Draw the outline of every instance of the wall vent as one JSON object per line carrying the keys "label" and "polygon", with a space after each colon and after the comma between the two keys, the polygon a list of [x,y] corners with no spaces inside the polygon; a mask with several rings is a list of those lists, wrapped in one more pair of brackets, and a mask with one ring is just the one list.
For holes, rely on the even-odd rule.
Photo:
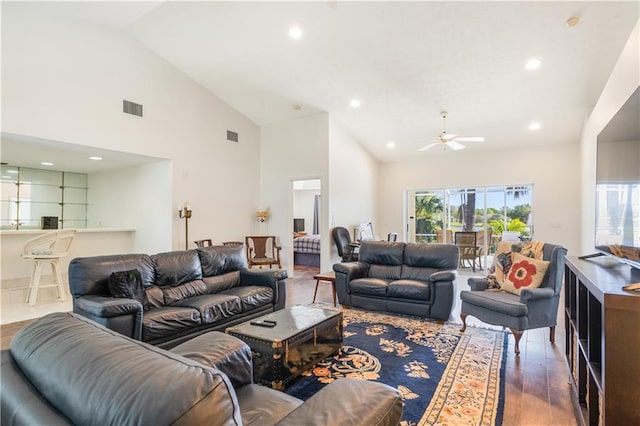
{"label": "wall vent", "polygon": [[238,142],[238,134],[239,133],[228,130],[227,131],[227,140],[229,141]]}
{"label": "wall vent", "polygon": [[143,117],[143,105],[132,102],[131,101],[123,100],[123,112],[129,114],[135,115],[136,116]]}

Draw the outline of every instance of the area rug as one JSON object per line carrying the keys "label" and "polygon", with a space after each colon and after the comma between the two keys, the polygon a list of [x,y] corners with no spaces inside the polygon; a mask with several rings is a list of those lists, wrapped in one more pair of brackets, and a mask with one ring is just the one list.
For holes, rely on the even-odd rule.
{"label": "area rug", "polygon": [[339,354],[323,361],[287,386],[286,393],[306,400],[324,386],[342,377],[351,377],[382,382],[398,389],[405,403],[401,425],[490,425],[501,424],[504,400],[504,373],[507,339],[505,332],[468,327],[465,333],[459,333],[459,325],[440,324],[420,318],[348,309],[344,312],[344,344]]}

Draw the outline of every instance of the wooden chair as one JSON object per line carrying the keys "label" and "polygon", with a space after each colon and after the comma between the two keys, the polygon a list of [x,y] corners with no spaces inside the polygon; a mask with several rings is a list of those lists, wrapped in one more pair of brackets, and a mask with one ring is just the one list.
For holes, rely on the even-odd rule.
{"label": "wooden chair", "polygon": [[453,234],[452,230],[448,229],[447,228],[446,233],[442,230],[437,228],[436,233],[436,243],[445,243],[452,244],[453,242]]}
{"label": "wooden chair", "polygon": [[221,243],[225,246],[232,246],[243,245],[244,243],[240,241],[228,241]]}
{"label": "wooden chair", "polygon": [[197,245],[195,246],[199,248],[205,247],[212,246],[212,240],[210,239],[204,239],[200,240],[197,240],[193,242]]}
{"label": "wooden chair", "polygon": [[248,267],[251,268],[254,266],[266,266],[268,265],[271,270],[272,265],[276,265],[282,269],[280,255],[281,246],[278,245],[277,240],[275,236],[247,236],[245,239],[247,253]]}
{"label": "wooden chair", "polygon": [[469,263],[474,273],[476,269],[476,259],[478,259],[481,251],[478,244],[478,232],[455,232],[454,239],[455,245],[458,246],[460,253],[460,266],[465,268],[465,261]]}

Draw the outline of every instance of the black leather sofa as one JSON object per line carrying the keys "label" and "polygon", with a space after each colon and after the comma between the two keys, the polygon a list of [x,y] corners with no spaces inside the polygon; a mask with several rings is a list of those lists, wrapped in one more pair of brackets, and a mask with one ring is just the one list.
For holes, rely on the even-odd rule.
{"label": "black leather sofa", "polygon": [[199,425],[277,425],[288,426],[311,425],[397,425],[402,415],[402,401],[398,391],[383,384],[355,379],[340,379],[322,389],[305,402],[281,392],[251,383],[252,371],[250,348],[240,340],[219,332],[206,333],[174,348],[169,351],[131,339],[78,315],[70,313],[56,313],[43,317],[19,331],[11,342],[10,350],[2,350],[2,377],[0,397],[0,418],[2,426],[33,425]]}
{"label": "black leather sofa", "polygon": [[[69,283],[73,301],[73,311],[127,336],[162,347],[168,348],[208,331],[223,330],[227,327],[285,307],[287,270],[248,269],[244,246],[213,246],[184,251],[176,251],[152,255],[142,254],[129,254],[76,258],[71,261],[69,267]],[[145,308],[139,300],[112,297],[108,285],[111,273],[138,269],[148,302]]]}
{"label": "black leather sofa", "polygon": [[457,275],[457,269],[459,262],[459,250],[457,246],[449,244],[420,244],[397,242],[363,242],[360,247],[359,262],[342,263],[334,264],[336,290],[341,305],[376,311],[385,311],[431,318],[442,321],[448,320],[454,305],[454,281]]}

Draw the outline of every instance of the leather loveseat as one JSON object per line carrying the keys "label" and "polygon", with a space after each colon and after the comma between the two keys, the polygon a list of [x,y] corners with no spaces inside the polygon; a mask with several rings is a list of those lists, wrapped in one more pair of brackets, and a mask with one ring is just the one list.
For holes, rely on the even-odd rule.
{"label": "leather loveseat", "polygon": [[240,340],[219,332],[206,333],[175,347],[169,351],[131,339],[78,315],[70,313],[56,313],[43,317],[19,331],[11,342],[10,349],[1,351],[2,371],[0,417],[2,426],[33,425],[212,425],[291,425],[397,425],[402,415],[402,401],[398,391],[383,384],[355,379],[340,379],[329,385],[304,402],[285,393],[251,383],[252,371],[250,348]]}
{"label": "leather loveseat", "polygon": [[334,264],[336,290],[341,305],[376,311],[385,311],[430,318],[442,321],[448,320],[454,305],[454,281],[457,276],[457,269],[459,261],[459,250],[457,246],[448,244],[420,244],[397,242],[365,242],[360,245],[359,262]]}
{"label": "leather loveseat", "polygon": [[[129,337],[162,347],[168,348],[205,332],[215,330],[223,330],[227,327],[284,307],[286,299],[285,283],[287,276],[286,270],[247,269],[247,261],[244,246],[213,246],[184,251],[176,251],[152,255],[134,254],[99,256],[72,259],[69,266],[69,283],[73,301],[73,311]],[[139,271],[146,298],[145,306],[136,299],[112,297],[108,284],[111,273],[130,270]]]}

